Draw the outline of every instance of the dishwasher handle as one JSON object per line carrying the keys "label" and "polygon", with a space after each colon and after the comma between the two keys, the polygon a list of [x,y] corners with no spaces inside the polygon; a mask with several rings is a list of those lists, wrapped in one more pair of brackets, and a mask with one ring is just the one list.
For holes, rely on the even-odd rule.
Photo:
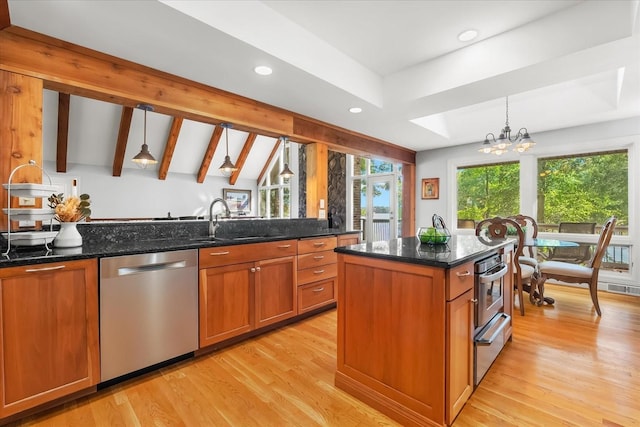
{"label": "dishwasher handle", "polygon": [[127,275],[143,273],[170,269],[185,268],[187,265],[186,260],[172,262],[158,263],[143,265],[132,267],[121,267],[117,269],[118,276],[123,276]]}

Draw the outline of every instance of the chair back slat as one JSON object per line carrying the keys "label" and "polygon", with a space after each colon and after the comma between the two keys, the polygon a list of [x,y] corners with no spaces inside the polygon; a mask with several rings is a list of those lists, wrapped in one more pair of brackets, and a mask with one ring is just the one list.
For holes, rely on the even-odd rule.
{"label": "chair back slat", "polygon": [[599,239],[597,244],[596,249],[589,263],[590,267],[594,269],[599,269],[601,265],[604,254],[609,244],[613,234],[617,220],[616,216],[611,216],[605,223],[602,228]]}

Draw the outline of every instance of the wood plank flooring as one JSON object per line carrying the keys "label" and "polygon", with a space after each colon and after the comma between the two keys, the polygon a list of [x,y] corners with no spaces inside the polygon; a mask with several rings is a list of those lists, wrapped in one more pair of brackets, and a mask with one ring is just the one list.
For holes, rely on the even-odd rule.
{"label": "wood plank flooring", "polygon": [[[333,310],[218,352],[178,364],[103,390],[96,394],[13,424],[17,426],[62,426],[66,427],[119,426],[397,426],[395,422],[333,386],[336,361],[336,312]],[[454,426],[640,426],[640,298],[600,292],[602,318],[596,315],[586,290],[548,285],[545,293],[556,298],[556,306],[534,307],[527,302],[525,317],[514,315],[514,339],[505,348],[455,421]]]}

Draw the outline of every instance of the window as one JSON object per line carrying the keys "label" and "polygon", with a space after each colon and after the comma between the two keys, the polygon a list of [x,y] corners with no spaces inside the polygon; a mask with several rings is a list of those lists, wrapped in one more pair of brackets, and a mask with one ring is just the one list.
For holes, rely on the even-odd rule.
{"label": "window", "polygon": [[467,224],[464,228],[474,228],[473,223],[483,219],[498,216],[508,216],[520,212],[519,181],[520,164],[516,162],[505,163],[477,166],[458,167],[457,172],[457,218],[459,224]]}
{"label": "window", "polygon": [[402,215],[401,206],[402,170],[401,165],[395,164],[381,160],[347,155],[349,180],[348,191],[349,217],[347,221],[351,230],[362,230],[364,241],[386,240],[395,238],[401,234],[401,221]]}
{"label": "window", "polygon": [[287,144],[283,150],[280,150],[280,155],[274,159],[273,163],[260,184],[258,190],[259,195],[258,200],[258,211],[260,216],[264,218],[291,218],[291,179],[295,179],[295,174],[293,178],[285,178],[280,175],[285,163],[284,159],[290,158],[290,149],[292,144]]}
{"label": "window", "polygon": [[[538,210],[537,214],[539,230],[554,233],[598,234],[602,225],[612,214],[618,218],[614,234],[619,235],[628,235],[629,210],[628,205],[628,150],[615,151],[556,157],[542,158],[538,159],[538,173],[537,186]],[[602,268],[617,271],[629,271],[631,246],[610,244],[604,256]],[[585,252],[582,262],[588,261],[595,250],[594,243],[580,243]]]}
{"label": "window", "polygon": [[[625,235],[628,223],[628,155],[626,150],[546,158],[538,158],[537,199],[538,204],[537,220],[542,231],[561,232],[560,223],[596,224],[595,233],[599,232],[599,227],[612,215],[617,216],[616,234],[621,234],[622,229]],[[586,233],[593,233],[587,229]]]}

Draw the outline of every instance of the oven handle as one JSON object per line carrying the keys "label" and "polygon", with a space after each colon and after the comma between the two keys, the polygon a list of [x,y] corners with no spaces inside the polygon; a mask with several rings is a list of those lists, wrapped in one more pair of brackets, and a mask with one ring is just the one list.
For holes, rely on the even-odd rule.
{"label": "oven handle", "polygon": [[505,264],[503,264],[502,268],[498,271],[494,273],[490,274],[482,274],[478,275],[478,279],[480,283],[489,283],[502,277],[506,275],[508,270],[508,266]]}
{"label": "oven handle", "polygon": [[[483,332],[481,332],[481,336],[475,339],[476,345],[483,346],[490,346],[500,334],[502,334],[505,327],[508,326],[510,320],[510,316],[504,313],[500,313],[502,314],[496,316],[483,328]],[[484,337],[484,333],[488,332],[494,328],[494,333],[488,339]],[[493,328],[497,322],[501,322],[499,326]]]}

